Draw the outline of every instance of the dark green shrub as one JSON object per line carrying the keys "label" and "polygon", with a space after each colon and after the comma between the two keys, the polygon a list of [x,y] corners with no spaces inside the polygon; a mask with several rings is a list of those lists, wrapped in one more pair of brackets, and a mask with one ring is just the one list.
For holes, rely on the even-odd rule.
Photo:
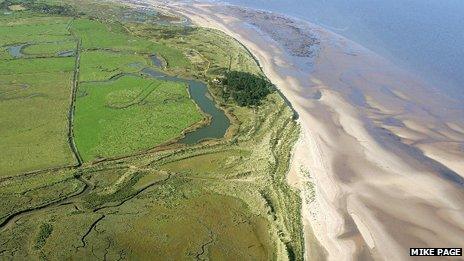
{"label": "dark green shrub", "polygon": [[225,74],[225,78],[223,79],[223,83],[225,87],[223,93],[223,98],[227,100],[227,99],[231,98],[240,106],[252,106],[259,105],[263,99],[275,89],[274,85],[268,80],[264,77],[245,72],[234,71],[230,71]]}
{"label": "dark green shrub", "polygon": [[36,241],[35,247],[36,249],[40,249],[45,245],[46,241],[53,231],[53,227],[52,225],[48,223],[45,223],[41,225],[40,230],[37,236]]}

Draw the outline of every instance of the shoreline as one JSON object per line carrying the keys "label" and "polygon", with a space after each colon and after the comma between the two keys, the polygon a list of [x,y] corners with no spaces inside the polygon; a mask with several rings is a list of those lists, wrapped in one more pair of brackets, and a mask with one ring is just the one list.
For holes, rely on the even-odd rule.
{"label": "shoreline", "polygon": [[[313,59],[291,57],[283,48],[287,42],[278,43],[280,35],[270,30],[263,21],[290,31],[295,28],[285,20],[274,16],[263,18],[265,12],[246,11],[241,13],[233,8],[212,4],[191,3],[187,5],[171,4],[160,8],[169,8],[186,16],[197,25],[220,30],[234,38],[245,46],[259,62],[265,74],[291,103],[300,116],[301,136],[295,147],[289,174],[289,183],[300,189],[303,201],[302,212],[304,223],[309,223],[310,227],[329,260],[374,259],[408,260],[408,247],[436,247],[440,245],[464,245],[464,194],[461,186],[442,178],[442,171],[454,175],[456,179],[462,178],[464,167],[454,160],[464,156],[458,147],[447,150],[449,142],[460,144],[464,139],[462,123],[452,121],[460,118],[460,111],[450,111],[441,98],[433,99],[422,93],[424,83],[407,73],[400,71],[383,58],[344,38],[309,24],[302,26],[319,34],[320,48]],[[306,258],[312,257],[310,239],[314,236],[305,227]],[[314,182],[314,200],[304,201],[309,192],[301,184]],[[271,35],[247,26],[248,21],[264,27]],[[300,170],[301,165],[309,173],[309,177]]]}
{"label": "shoreline", "polygon": [[[349,253],[357,250],[352,249],[348,246],[343,247],[343,251],[337,251],[336,246],[327,239],[321,238],[321,236],[328,232],[322,228],[315,226],[312,222],[311,217],[311,213],[308,212],[309,207],[302,206],[301,212],[302,214],[302,221],[305,226],[303,230],[308,230],[307,226],[310,225],[310,230],[312,231],[316,230],[314,235],[309,235],[303,231],[305,242],[305,259],[308,260],[314,255],[308,251],[308,247],[314,243],[307,240],[316,236],[317,240],[316,245],[323,245],[321,252],[326,253],[331,253],[331,259],[345,260],[350,259],[349,256],[341,252]],[[174,9],[178,12],[187,17],[195,24],[200,26],[219,30],[227,34],[242,44],[249,52],[253,54],[263,72],[277,87],[282,94],[282,91],[277,82],[282,81],[274,78],[275,74],[266,72],[266,63],[261,60],[257,55],[257,48],[250,47],[252,44],[233,32],[223,27],[222,28],[220,23],[212,24],[206,20],[207,21],[201,21],[197,13],[191,14],[184,10]],[[294,159],[302,154],[294,152],[291,163],[288,176],[294,176],[300,183],[302,179],[298,170],[295,170],[299,163]],[[301,136],[309,135],[302,129],[300,133],[300,139],[296,142],[301,145],[302,141]],[[299,146],[295,144],[294,151],[297,151]],[[322,260],[328,256],[324,255],[323,254],[320,260]],[[325,211],[316,211],[315,213],[325,213]],[[343,225],[340,223],[335,226],[339,227]],[[302,165],[308,165],[305,161]],[[308,147],[302,146],[303,149]],[[305,193],[301,190],[302,195]],[[323,218],[317,218],[320,220]]]}

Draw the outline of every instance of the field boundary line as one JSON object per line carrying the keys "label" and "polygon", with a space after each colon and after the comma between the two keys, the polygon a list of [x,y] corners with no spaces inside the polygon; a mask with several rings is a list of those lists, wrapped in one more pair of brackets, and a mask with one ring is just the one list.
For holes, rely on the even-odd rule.
{"label": "field boundary line", "polygon": [[80,52],[82,41],[74,34],[70,28],[69,29],[70,33],[73,35],[77,42],[76,51],[75,67],[74,71],[72,88],[70,108],[68,114],[68,142],[73,153],[77,161],[77,166],[81,166],[83,162],[76,145],[74,139],[74,133],[73,128],[75,108],[76,99],[78,86],[78,82],[80,65]]}

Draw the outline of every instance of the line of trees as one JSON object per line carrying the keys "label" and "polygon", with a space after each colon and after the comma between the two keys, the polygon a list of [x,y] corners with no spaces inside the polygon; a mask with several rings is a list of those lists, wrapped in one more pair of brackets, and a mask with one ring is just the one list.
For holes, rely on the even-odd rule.
{"label": "line of trees", "polygon": [[245,72],[234,71],[226,72],[225,76],[222,82],[224,86],[223,94],[223,98],[227,100],[231,98],[240,106],[254,106],[259,105],[264,98],[269,94],[275,90],[275,86],[268,80],[264,77]]}

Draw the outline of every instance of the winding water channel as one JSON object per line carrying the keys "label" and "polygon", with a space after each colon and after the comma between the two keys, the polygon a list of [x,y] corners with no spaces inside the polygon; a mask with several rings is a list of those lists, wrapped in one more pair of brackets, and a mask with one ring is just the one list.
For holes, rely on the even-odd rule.
{"label": "winding water channel", "polygon": [[[187,83],[190,96],[204,113],[209,115],[211,118],[210,124],[200,127],[192,132],[186,133],[184,138],[179,141],[180,143],[189,144],[194,144],[206,139],[214,139],[223,138],[227,131],[230,125],[230,121],[223,110],[219,109],[215,104],[210,95],[206,84],[200,81],[180,78],[175,76],[168,75],[160,71],[149,68],[143,68],[142,73],[151,77],[171,81]],[[158,67],[163,63],[157,59],[155,62],[153,57],[157,57],[155,55],[151,56],[153,64]]]}
{"label": "winding water channel", "polygon": [[[210,95],[206,84],[197,80],[185,79],[175,76],[168,75],[158,70],[150,68],[144,68],[141,72],[146,75],[155,78],[170,81],[187,83],[190,96],[202,111],[204,113],[211,117],[210,123],[191,132],[186,133],[184,138],[179,141],[180,143],[189,144],[194,144],[207,139],[214,139],[223,138],[230,125],[230,121],[223,111],[216,106]],[[22,56],[21,49],[28,44],[19,44],[6,47],[14,58],[19,58]],[[153,65],[158,68],[162,68],[167,66],[166,61],[155,54],[152,54],[150,58]],[[74,50],[68,50],[57,53],[57,55],[61,57],[67,57],[75,55]],[[134,66],[138,66],[140,64],[133,64]]]}

